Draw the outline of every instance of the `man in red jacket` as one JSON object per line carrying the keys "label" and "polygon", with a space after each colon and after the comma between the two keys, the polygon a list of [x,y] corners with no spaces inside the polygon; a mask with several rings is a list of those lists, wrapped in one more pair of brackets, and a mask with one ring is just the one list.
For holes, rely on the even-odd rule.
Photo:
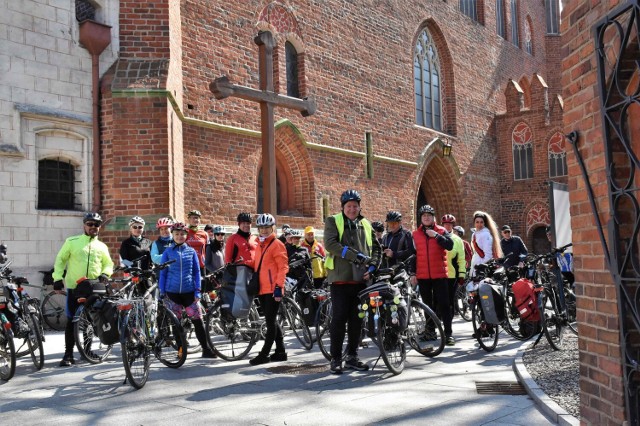
{"label": "man in red jacket", "polygon": [[435,211],[429,204],[420,208],[418,212],[421,224],[413,233],[413,237],[416,250],[416,260],[413,268],[411,280],[412,285],[418,284],[420,293],[424,302],[436,312],[443,323],[446,339],[446,345],[455,345],[455,340],[452,335],[452,314],[449,308],[449,291],[448,278],[447,251],[453,248],[453,240],[445,228],[436,224]]}

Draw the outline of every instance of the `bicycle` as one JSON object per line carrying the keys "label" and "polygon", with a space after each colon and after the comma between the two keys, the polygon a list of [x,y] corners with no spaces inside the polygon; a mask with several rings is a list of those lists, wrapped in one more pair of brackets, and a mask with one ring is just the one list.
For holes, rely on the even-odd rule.
{"label": "bicycle", "polygon": [[277,322],[282,332],[283,336],[285,335],[287,328],[291,330],[304,349],[311,350],[313,346],[313,339],[309,328],[304,319],[302,311],[296,302],[289,296],[285,294],[282,298],[277,316]]}
{"label": "bicycle", "polygon": [[[64,331],[67,322],[66,305],[67,292],[64,290],[51,290],[47,293],[49,287],[53,286],[53,279],[52,277],[53,269],[46,271],[39,271],[43,276],[43,280],[41,288],[42,294],[44,297],[40,306],[43,321],[49,329],[59,331]],[[36,288],[39,286],[32,286]]]}
{"label": "bicycle", "polygon": [[[43,329],[41,324],[38,300],[30,298],[23,286],[29,285],[26,278],[13,276],[9,267],[12,262],[8,259],[0,269],[0,284],[2,288],[2,301],[0,301],[0,310],[8,321],[5,326],[12,328],[13,338],[23,341],[16,349],[14,344],[14,358],[30,355],[36,369],[41,370],[44,364],[43,335]],[[3,250],[6,254],[6,246],[3,245]]]}
{"label": "bicycle", "polygon": [[6,304],[6,300],[3,295],[0,295],[0,321],[2,328],[0,331],[0,379],[7,381],[11,379],[15,374],[16,360],[15,345],[14,345],[12,328],[11,324],[3,313],[4,308],[3,304]]}
{"label": "bicycle", "polygon": [[123,363],[127,381],[136,389],[141,389],[148,381],[151,353],[162,363],[171,368],[178,368],[183,365],[186,360],[187,354],[185,337],[179,321],[173,312],[165,307],[164,303],[158,302],[157,291],[156,273],[175,261],[170,261],[163,264],[155,265],[148,271],[140,271],[142,275],[150,281],[151,285],[143,295],[130,300],[119,300],[118,305],[119,317],[118,324]]}

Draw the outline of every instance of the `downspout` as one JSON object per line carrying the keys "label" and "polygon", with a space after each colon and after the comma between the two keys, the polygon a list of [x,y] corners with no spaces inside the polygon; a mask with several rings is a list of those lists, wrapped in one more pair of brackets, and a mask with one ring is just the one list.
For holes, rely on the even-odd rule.
{"label": "downspout", "polygon": [[80,23],[80,35],[79,40],[81,45],[88,50],[92,58],[92,107],[93,127],[92,131],[93,143],[92,151],[93,189],[92,211],[96,212],[101,209],[101,154],[100,131],[100,94],[99,59],[100,55],[111,42],[111,26],[105,25],[92,20],[86,20]]}

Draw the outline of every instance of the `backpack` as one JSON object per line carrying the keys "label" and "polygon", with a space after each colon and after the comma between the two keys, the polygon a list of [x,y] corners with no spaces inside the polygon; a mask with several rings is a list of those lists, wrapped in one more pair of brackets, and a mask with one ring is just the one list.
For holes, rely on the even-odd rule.
{"label": "backpack", "polygon": [[515,305],[521,319],[526,321],[535,322],[540,321],[540,313],[538,306],[535,288],[533,282],[525,278],[521,278],[512,285],[512,289],[514,296]]}
{"label": "backpack", "polygon": [[492,279],[488,278],[481,281],[478,288],[478,291],[481,308],[486,322],[493,325],[500,325],[505,319],[504,299],[501,292],[501,286],[496,284]]}
{"label": "backpack", "polygon": [[119,342],[120,338],[118,327],[118,306],[115,301],[107,299],[97,299],[91,306],[88,311],[92,321],[95,334],[99,337],[101,343],[107,345],[112,345]]}

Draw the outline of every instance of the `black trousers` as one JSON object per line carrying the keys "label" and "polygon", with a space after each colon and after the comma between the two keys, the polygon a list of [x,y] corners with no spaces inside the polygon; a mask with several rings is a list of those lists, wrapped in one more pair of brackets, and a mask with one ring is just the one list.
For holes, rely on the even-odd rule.
{"label": "black trousers", "polygon": [[348,330],[347,339],[347,355],[352,356],[357,356],[357,352],[360,340],[362,325],[362,319],[358,317],[359,310],[358,309],[359,301],[357,294],[365,288],[365,283],[359,284],[344,284],[331,286],[332,318],[330,325],[330,339],[331,337],[330,352],[332,358],[338,360],[342,359],[342,348],[345,335]]}
{"label": "black trousers", "polygon": [[65,356],[72,356],[75,343],[75,339],[73,318],[79,306],[75,293],[75,289],[66,288],[67,294],[66,315],[68,319],[65,329]]}
{"label": "black trousers", "polygon": [[275,341],[276,348],[275,352],[280,353],[286,352],[285,351],[283,336],[282,331],[277,323],[277,314],[280,306],[280,302],[275,300],[272,294],[258,295],[265,318],[267,329],[264,345],[260,352],[261,355],[268,356]]}
{"label": "black trousers", "polygon": [[418,280],[419,289],[423,302],[436,312],[443,324],[444,330],[447,337],[452,335],[452,314],[449,306],[450,302],[449,295],[449,287],[450,287],[448,278],[443,278],[441,279],[429,279],[425,280],[421,279]]}

